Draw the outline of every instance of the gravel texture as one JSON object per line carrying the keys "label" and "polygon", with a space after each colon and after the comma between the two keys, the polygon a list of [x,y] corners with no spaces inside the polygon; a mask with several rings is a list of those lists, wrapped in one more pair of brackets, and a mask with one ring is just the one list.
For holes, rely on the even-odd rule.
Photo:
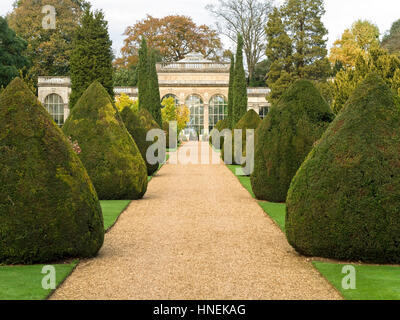
{"label": "gravel texture", "polygon": [[[104,246],[96,258],[82,261],[71,275],[53,295],[52,299],[242,299],[342,299],[339,294],[318,272],[307,259],[298,255],[288,244],[285,236],[252,198],[226,166],[221,163],[217,165],[190,164],[186,165],[165,164],[151,182],[144,199],[132,202],[128,208],[120,217],[117,223],[106,236]],[[213,152],[207,143],[188,142],[179,149],[180,153],[198,146]]]}

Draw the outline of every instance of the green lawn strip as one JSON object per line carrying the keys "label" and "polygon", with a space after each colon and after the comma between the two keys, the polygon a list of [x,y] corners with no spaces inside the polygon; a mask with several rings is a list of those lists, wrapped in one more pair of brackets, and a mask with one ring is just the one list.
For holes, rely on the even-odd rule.
{"label": "green lawn strip", "polygon": [[255,196],[252,190],[250,179],[250,177],[241,175],[239,175],[243,173],[242,169],[240,165],[227,165],[227,166],[238,179],[239,181],[246,190],[250,193],[253,198],[255,198]]}
{"label": "green lawn strip", "polygon": [[100,203],[102,208],[104,223],[104,229],[107,231],[114,225],[120,215],[127,207],[130,204],[131,200],[101,200]]}
{"label": "green lawn strip", "polygon": [[[0,266],[0,300],[44,300],[55,290],[49,289],[43,289],[42,284],[42,279],[49,273],[42,274],[41,272],[44,265],[29,265],[25,266]],[[73,262],[66,264],[51,264],[55,267],[56,275],[56,287],[58,287],[70,274],[76,266],[79,260],[74,260]]]}
{"label": "green lawn strip", "polygon": [[154,172],[153,176],[148,176],[148,182],[150,182],[150,181],[154,176],[161,168],[168,160],[170,156],[169,154],[166,154],[166,159],[164,163],[163,164],[159,164],[159,167],[156,172]]}
{"label": "green lawn strip", "polygon": [[271,217],[284,233],[285,233],[285,225],[286,205],[283,203],[276,203],[260,201],[258,203],[264,211],[266,213]]}
{"label": "green lawn strip", "polygon": [[352,300],[400,300],[400,266],[374,265],[354,265],[356,272],[356,289],[343,289],[342,282],[347,273],[342,273],[343,266],[352,264],[344,264],[332,263],[313,261],[312,263],[321,274],[342,294],[345,299]]}

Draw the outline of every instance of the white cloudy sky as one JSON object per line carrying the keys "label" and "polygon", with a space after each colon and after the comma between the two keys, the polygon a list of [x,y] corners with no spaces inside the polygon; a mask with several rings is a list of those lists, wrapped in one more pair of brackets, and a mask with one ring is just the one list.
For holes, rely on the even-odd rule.
{"label": "white cloudy sky", "polygon": [[[94,8],[103,9],[109,24],[109,29],[113,43],[114,53],[118,53],[123,44],[124,37],[122,35],[126,27],[133,24],[137,21],[142,19],[148,14],[157,17],[161,17],[171,14],[181,14],[191,16],[196,23],[214,25],[214,19],[205,8],[206,4],[218,2],[215,0],[90,0]],[[389,29],[393,21],[400,19],[400,0],[325,0],[326,13],[323,20],[329,32],[329,39],[328,48],[339,37],[344,30],[350,26],[356,19],[367,19],[377,24],[382,33]],[[0,15],[4,15],[12,9],[12,4],[15,0],[0,0]],[[225,47],[232,45],[225,39]],[[275,0],[277,4],[283,2],[283,0]]]}

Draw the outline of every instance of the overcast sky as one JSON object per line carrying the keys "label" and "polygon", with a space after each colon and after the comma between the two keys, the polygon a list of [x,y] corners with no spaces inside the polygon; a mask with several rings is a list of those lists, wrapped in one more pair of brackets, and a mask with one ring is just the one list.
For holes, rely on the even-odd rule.
{"label": "overcast sky", "polygon": [[[109,24],[109,29],[113,44],[114,52],[118,55],[119,51],[123,44],[123,32],[128,25],[132,25],[137,21],[142,19],[148,14],[157,17],[162,17],[166,15],[175,14],[186,15],[191,16],[196,23],[201,24],[214,25],[214,19],[204,7],[210,3],[217,3],[217,0],[90,0],[94,8],[104,10],[106,18]],[[400,19],[400,0],[325,0],[325,5],[326,13],[323,20],[329,32],[329,36],[328,49],[333,43],[342,33],[347,28],[357,19],[368,19],[377,25],[382,33],[389,29],[391,25],[395,20]],[[15,0],[0,0],[0,15],[4,15],[8,12],[12,10],[12,4]],[[231,45],[228,40],[224,39],[225,45],[228,49]],[[284,0],[275,0],[276,3],[282,3]]]}

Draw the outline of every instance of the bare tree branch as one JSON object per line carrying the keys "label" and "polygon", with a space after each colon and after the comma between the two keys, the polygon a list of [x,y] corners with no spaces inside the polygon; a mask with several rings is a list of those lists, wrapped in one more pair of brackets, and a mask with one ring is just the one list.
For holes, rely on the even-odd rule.
{"label": "bare tree branch", "polygon": [[236,42],[238,33],[242,34],[244,42],[244,48],[249,76],[251,79],[254,72],[255,66],[264,55],[266,45],[265,28],[268,20],[268,16],[273,6],[273,0],[218,0],[218,5],[207,5],[206,8],[214,15],[217,20],[216,25],[220,33],[226,36],[234,42]]}

